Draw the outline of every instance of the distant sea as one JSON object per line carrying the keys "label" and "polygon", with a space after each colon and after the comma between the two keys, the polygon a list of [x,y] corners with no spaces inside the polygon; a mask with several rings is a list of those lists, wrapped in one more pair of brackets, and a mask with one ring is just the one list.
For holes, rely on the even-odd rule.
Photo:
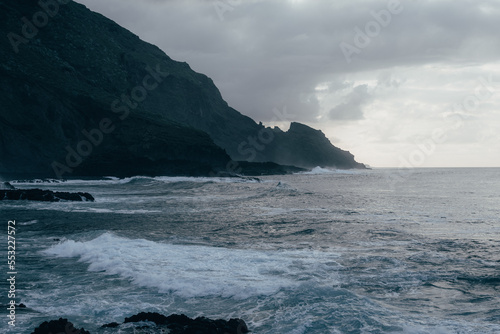
{"label": "distant sea", "polygon": [[[55,203],[0,201],[3,235],[1,248],[3,278],[0,285],[0,333],[29,333],[43,321],[64,317],[93,333],[119,333],[116,329],[100,329],[101,324],[113,322],[143,311],[227,319],[237,317],[244,319],[253,333],[285,334],[366,333],[483,333],[500,333],[500,169],[423,169],[407,170],[385,169],[341,171],[315,168],[312,172],[285,176],[268,176],[257,179],[166,177],[105,178],[101,180],[70,180],[58,183],[11,182],[15,187],[88,192],[95,196],[96,202],[63,202]],[[16,328],[8,326],[7,220],[16,220],[16,302],[25,304],[28,308],[16,310]],[[133,333],[132,328],[121,327],[121,333]]]}

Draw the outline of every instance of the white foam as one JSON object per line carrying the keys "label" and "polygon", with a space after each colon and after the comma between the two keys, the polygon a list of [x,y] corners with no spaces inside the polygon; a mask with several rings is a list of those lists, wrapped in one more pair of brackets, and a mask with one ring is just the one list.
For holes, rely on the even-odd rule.
{"label": "white foam", "polygon": [[312,170],[305,172],[300,172],[296,174],[307,175],[313,175],[334,174],[359,174],[363,171],[359,170],[350,170],[334,169],[324,168],[317,166],[318,167],[314,167]]}
{"label": "white foam", "polygon": [[232,249],[197,245],[181,245],[161,243],[140,239],[129,239],[105,233],[90,241],[79,241],[69,240],[42,251],[43,255],[70,258],[77,258],[81,261],[89,264],[88,270],[94,272],[104,272],[109,275],[117,275],[139,286],[156,289],[159,293],[172,293],[185,297],[222,296],[240,299],[262,295],[271,295],[282,289],[297,288],[299,282],[317,277],[318,266],[317,259],[324,263],[325,271],[336,274],[332,264],[332,254],[297,251],[286,252]]}
{"label": "white foam", "polygon": [[205,183],[209,182],[222,183],[259,183],[259,180],[254,178],[236,177],[173,177],[162,176],[153,178],[156,180],[168,183],[183,182],[196,182]]}
{"label": "white foam", "polygon": [[13,180],[9,182],[12,184],[41,184],[45,183],[50,184],[56,184],[60,183],[65,182],[64,180],[56,179],[34,179],[30,180]]}
{"label": "white foam", "polygon": [[[132,215],[137,214],[141,215],[153,213],[161,213],[161,210],[135,209],[117,209],[102,207],[93,207],[89,205],[94,205],[97,203],[87,202],[83,204],[80,202],[53,202],[49,203],[41,202],[28,202],[26,203],[21,203],[25,208],[28,207],[32,210],[49,211],[56,210],[60,212],[94,213],[102,213],[125,214]],[[13,205],[3,205],[4,207],[11,208],[16,208],[17,203]],[[26,222],[24,225],[30,225],[39,222],[35,220],[35,221]]]}
{"label": "white foam", "polygon": [[72,185],[80,185],[91,186],[106,185],[125,184],[137,182],[153,182],[174,183],[187,182],[206,183],[210,182],[217,183],[256,183],[260,182],[257,178],[235,177],[194,177],[172,176],[159,176],[155,177],[141,176],[136,176],[124,178],[121,179],[113,176],[108,176],[98,180],[85,180],[81,179],[59,180],[30,180],[26,181],[22,180],[12,181],[11,183],[18,185],[33,185],[34,183],[55,186],[59,185],[63,186]]}
{"label": "white foam", "polygon": [[90,207],[88,208],[72,208],[66,209],[64,208],[59,211],[62,211],[67,212],[94,213],[105,213],[126,214],[139,214],[143,215],[144,214],[155,213],[159,213],[163,212],[159,210],[154,210],[138,209],[134,210],[118,209],[96,208],[92,208]]}
{"label": "white foam", "polygon": [[40,221],[37,220],[30,220],[32,221],[20,222],[18,223],[19,225],[24,226],[36,224]]}

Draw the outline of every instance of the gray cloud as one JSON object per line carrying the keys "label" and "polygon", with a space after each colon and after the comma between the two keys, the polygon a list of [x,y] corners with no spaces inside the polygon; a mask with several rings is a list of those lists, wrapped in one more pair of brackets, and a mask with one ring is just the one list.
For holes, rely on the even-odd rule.
{"label": "gray cloud", "polygon": [[372,96],[368,92],[368,85],[361,85],[353,88],[346,98],[344,102],[336,106],[329,111],[329,115],[330,119],[335,120],[358,120],[363,119],[363,107],[367,104],[372,100]]}
{"label": "gray cloud", "polygon": [[393,16],[387,27],[382,27],[379,35],[372,38],[370,44],[353,57],[353,62],[347,64],[339,46],[343,42],[354,44],[355,26],[363,30],[367,23],[374,20],[371,11],[377,12],[386,9],[388,1],[359,0],[355,1],[304,1],[293,5],[291,1],[241,1],[224,13],[224,21],[219,20],[213,1],[150,1],[146,3],[127,0],[110,0],[105,2],[94,0],[80,0],[92,8],[101,11],[149,41],[159,45],[172,58],[188,62],[195,69],[212,77],[230,104],[237,109],[264,120],[274,107],[284,105],[297,110],[303,120],[315,118],[319,110],[317,103],[308,103],[297,96],[311,94],[318,83],[333,79],[340,74],[387,68],[398,66],[445,62],[468,63],[500,58],[500,39],[496,38],[500,27],[500,2],[496,1],[408,1],[402,2],[403,12]]}

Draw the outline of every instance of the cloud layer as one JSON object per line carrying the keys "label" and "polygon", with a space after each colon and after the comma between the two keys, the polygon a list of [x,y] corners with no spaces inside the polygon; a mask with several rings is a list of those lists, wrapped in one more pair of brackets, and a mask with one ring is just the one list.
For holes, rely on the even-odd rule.
{"label": "cloud layer", "polygon": [[[158,46],[174,59],[188,62],[194,70],[204,73],[212,78],[230,105],[257,120],[271,125],[275,116],[273,109],[285,109],[297,120],[323,130],[334,143],[354,153],[358,160],[376,166],[399,166],[402,160],[408,159],[439,128],[447,137],[418,166],[500,166],[500,112],[500,40],[497,36],[500,29],[500,1],[449,0],[389,1],[359,0],[332,1],[278,0],[274,1],[254,0],[194,0],[190,1],[172,0],[138,1],[126,0],[79,0],[86,6],[107,16],[146,40]],[[491,92],[474,98],[476,91]],[[485,89],[483,81],[490,76],[491,80]],[[468,108],[456,108],[457,103]]]}

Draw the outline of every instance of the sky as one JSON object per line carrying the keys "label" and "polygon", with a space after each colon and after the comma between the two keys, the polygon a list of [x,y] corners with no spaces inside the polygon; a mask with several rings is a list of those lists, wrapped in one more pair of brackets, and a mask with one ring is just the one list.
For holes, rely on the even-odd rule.
{"label": "sky", "polygon": [[185,61],[195,70],[211,77],[229,105],[258,122],[287,130],[291,121],[298,121],[323,131],[333,144],[354,154],[357,161],[376,167],[500,167],[500,0],[406,0],[154,0],[76,0],[91,9],[108,17],[145,40],[159,47],[174,60]]}

